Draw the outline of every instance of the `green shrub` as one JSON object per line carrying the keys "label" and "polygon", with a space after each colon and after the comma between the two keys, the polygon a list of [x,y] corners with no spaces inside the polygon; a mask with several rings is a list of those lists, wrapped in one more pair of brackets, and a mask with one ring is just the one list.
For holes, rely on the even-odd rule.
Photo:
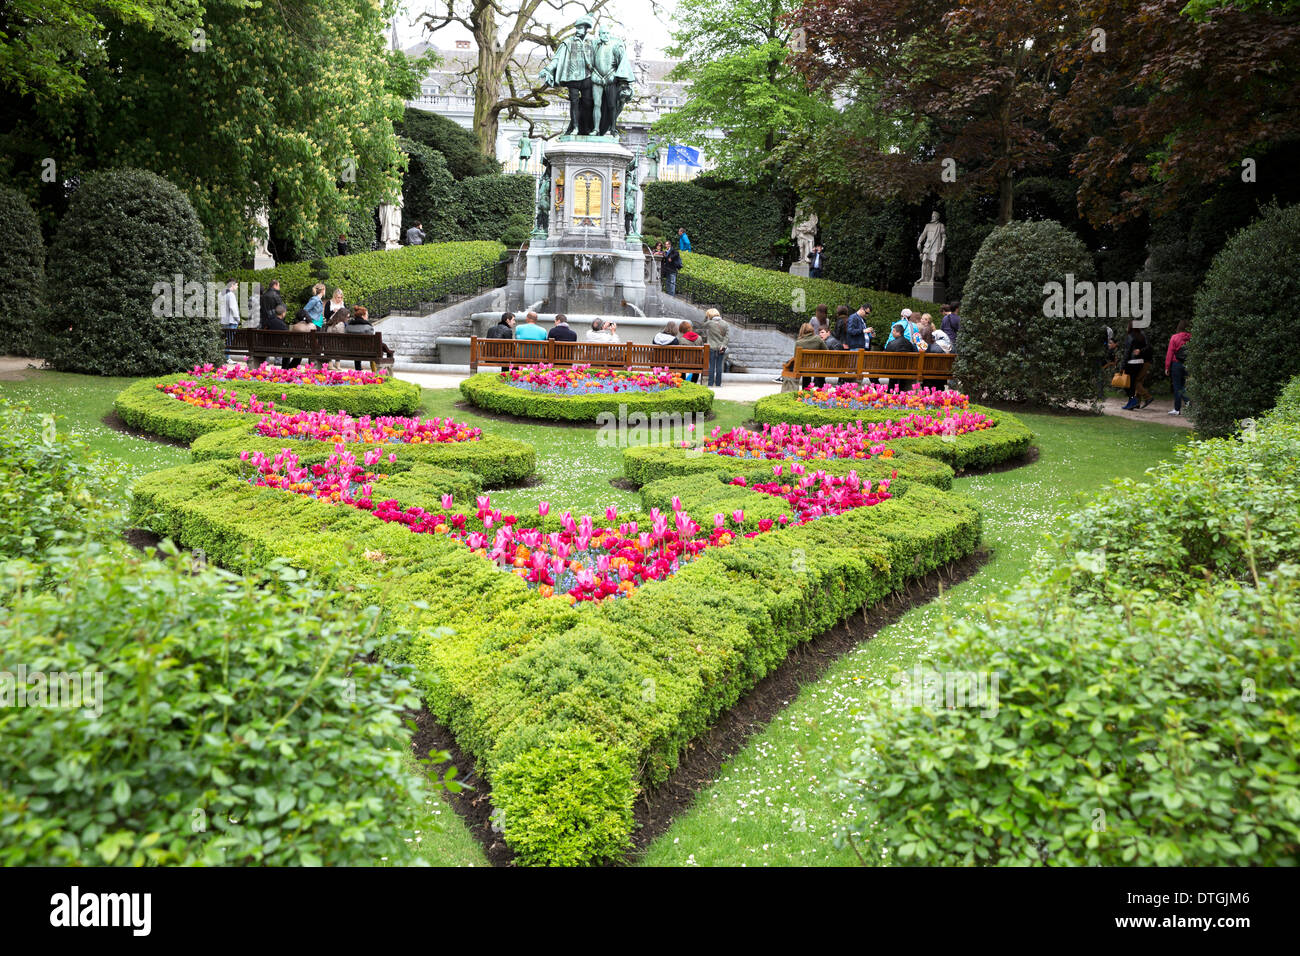
{"label": "green shrub", "polygon": [[[1033,432],[1011,414],[972,404],[968,411],[990,417],[995,423],[993,428],[954,436],[921,436],[891,440],[888,447],[928,456],[943,461],[958,471],[991,467],[1024,457],[1034,440]],[[785,423],[817,426],[840,423],[893,421],[914,413],[910,410],[860,410],[819,408],[800,401],[796,392],[762,397],[755,405],[754,419],[759,425]],[[935,409],[932,414],[938,418],[942,413]]]}
{"label": "green shrub", "polygon": [[[344,289],[346,301],[350,304],[361,302],[389,289],[418,291],[429,288],[495,263],[504,249],[498,241],[436,243],[326,258],[332,281]],[[232,275],[240,281],[260,284],[266,288],[273,278],[280,278],[283,290],[309,289],[314,282],[307,262],[282,264],[267,270],[242,270]],[[305,303],[305,295],[302,302],[285,301],[291,313]]]}
{"label": "green shrub", "polygon": [[29,683],[38,675],[75,675],[83,694],[66,706],[7,707],[0,731],[0,857],[4,865],[367,865],[404,852],[391,824],[396,809],[422,805],[427,790],[403,763],[409,740],[402,713],[419,705],[406,680],[369,656],[381,650],[379,613],[284,576],[274,590],[214,569],[195,574],[189,557],[162,560],[89,548],[58,553],[61,584],[46,593],[29,587],[39,568],[22,561],[0,567],[0,637],[8,661],[23,662]]}
{"label": "green shrub", "polygon": [[446,238],[496,241],[504,234],[513,215],[523,215],[530,224],[534,201],[535,180],[530,175],[504,175],[477,176],[459,181],[455,185],[455,197],[457,212],[455,232]]}
{"label": "green shrub", "polygon": [[111,540],[121,534],[122,517],[111,503],[122,494],[122,472],[91,456],[83,442],[58,429],[55,415],[36,415],[25,407],[0,401],[0,505],[0,559],[21,558],[37,560],[55,545]]}
{"label": "green shrub", "polygon": [[157,283],[209,283],[212,269],[199,219],[186,196],[166,179],[144,170],[120,169],[88,175],[72,197],[50,250],[48,273],[48,301],[53,304],[49,321],[47,359],[59,370],[123,376],[156,375],[220,359],[222,342],[216,314],[156,316]]}
{"label": "green shrub", "polygon": [[771,324],[789,332],[796,332],[817,303],[827,303],[833,309],[843,303],[853,309],[865,302],[873,305],[873,324],[879,335],[883,325],[896,319],[903,308],[940,315],[938,305],[899,295],[841,284],[825,279],[801,278],[788,273],[745,265],[692,252],[684,255],[678,286],[680,292],[702,306],[714,305],[726,313],[744,314],[753,321]]}
{"label": "green shrub", "polygon": [[456,233],[459,211],[455,180],[442,154],[424,145],[404,139],[399,141],[409,158],[403,182],[402,233],[416,222],[422,222],[428,241],[438,241],[464,238]]}
{"label": "green shrub", "polygon": [[457,180],[473,177],[498,174],[502,171],[499,162],[482,154],[474,134],[452,120],[429,111],[407,106],[402,121],[397,126],[397,132],[407,139],[423,145],[440,154],[451,175]]}
{"label": "green shrub", "polygon": [[571,396],[554,395],[522,389],[514,386],[498,372],[486,372],[471,377],[461,382],[460,390],[469,401],[479,407],[515,416],[562,421],[598,421],[603,416],[618,415],[622,409],[628,417],[638,412],[668,415],[686,413],[707,413],[712,409],[713,394],[710,389],[695,383],[683,383],[680,387],[652,393],[624,393]]}
{"label": "green shrub", "polygon": [[[189,442],[208,432],[222,429],[246,427],[249,423],[248,415],[234,410],[198,407],[170,397],[159,390],[158,385],[178,381],[189,376],[183,375],[169,375],[137,381],[117,395],[114,401],[114,409],[125,424],[148,434],[163,438]],[[276,408],[291,414],[298,409],[275,400]],[[258,397],[265,401],[278,399],[278,395],[267,390]],[[241,400],[247,400],[250,392],[256,393],[264,390],[237,390]]]}
{"label": "green shrub", "polygon": [[507,226],[500,238],[501,243],[508,248],[517,248],[530,240],[532,225],[528,216],[523,213],[515,213],[510,216]]}
{"label": "green shrub", "polygon": [[1096,393],[1095,361],[1101,327],[1115,323],[1114,319],[1044,317],[1045,285],[1054,282],[1064,286],[1070,273],[1077,282],[1093,280],[1092,258],[1079,238],[1056,222],[1011,222],[993,231],[981,246],[970,269],[963,296],[963,321],[953,375],[965,392],[980,400],[1025,402],[1053,406],[1094,400]]}
{"label": "green shrub", "polygon": [[35,354],[38,349],[38,333],[44,312],[45,249],[39,221],[24,195],[7,186],[0,186],[0,354],[27,356]]}
{"label": "green shrub", "polygon": [[1256,222],[1234,235],[1216,256],[1196,296],[1191,328],[1192,338],[1187,364],[1191,413],[1199,432],[1216,437],[1230,433],[1239,420],[1258,416],[1272,406],[1284,384],[1300,371],[1300,351],[1282,347],[1266,332],[1276,324],[1278,308],[1288,310],[1300,294],[1300,204],[1282,208],[1268,208]]}
{"label": "green shrub", "polygon": [[1278,424],[1300,424],[1300,375],[1296,375],[1282,391],[1275,405],[1266,415],[1263,420],[1263,425]]}
{"label": "green shrub", "polygon": [[659,220],[665,236],[675,241],[680,227],[685,227],[693,247],[721,259],[773,269],[781,265],[772,244],[789,233],[784,217],[781,199],[767,190],[736,183],[705,181],[660,181],[649,182],[644,186],[643,221],[647,226],[651,217]]}
{"label": "green shrub", "polygon": [[[669,579],[646,586],[625,599],[580,609],[540,595],[446,537],[412,533],[363,513],[265,489],[238,480],[229,462],[191,465],[152,474],[136,482],[133,508],[138,519],[235,570],[256,567],[278,554],[328,589],[367,585],[379,574],[375,560],[338,562],[361,546],[382,557],[383,574],[401,576],[400,585],[377,599],[403,634],[389,648],[390,657],[413,666],[412,677],[433,714],[449,728],[493,785],[492,804],[502,811],[504,835],[523,863],[581,863],[614,857],[629,844],[635,790],[664,780],[684,747],[796,646],[865,604],[874,604],[912,579],[971,552],[979,535],[979,515],[970,501],[915,482],[877,506],[713,548]],[[683,497],[684,506],[705,508],[716,481]],[[767,495],[724,489],[758,511],[770,504]],[[792,548],[806,553],[806,566],[792,568]],[[457,505],[472,512],[472,500]]]}
{"label": "green shrub", "polygon": [[[863,836],[863,861],[934,866],[986,865],[1264,865],[1293,864],[1300,845],[1300,803],[1297,799],[1295,745],[1300,698],[1295,679],[1300,662],[1300,567],[1286,565],[1257,589],[1229,583],[1185,606],[1128,589],[1110,593],[1117,606],[1079,604],[1061,584],[1069,565],[1043,579],[1032,579],[954,626],[930,666],[918,666],[909,682],[893,678],[894,692],[868,696],[859,747],[836,769],[837,788],[854,809],[847,830]],[[962,707],[956,695],[967,674],[999,675],[988,696]]]}

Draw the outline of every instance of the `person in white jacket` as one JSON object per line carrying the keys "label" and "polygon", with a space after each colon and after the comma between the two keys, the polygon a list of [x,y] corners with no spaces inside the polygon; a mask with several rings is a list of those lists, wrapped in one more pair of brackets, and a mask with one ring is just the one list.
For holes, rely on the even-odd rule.
{"label": "person in white jacket", "polygon": [[220,298],[219,313],[219,322],[227,349],[225,356],[227,364],[231,361],[229,350],[234,330],[240,326],[240,318],[237,293],[237,280],[232,278],[227,281],[225,289]]}
{"label": "person in white jacket", "polygon": [[591,328],[585,334],[585,341],[593,343],[619,344],[620,340],[616,333],[617,328],[616,323],[599,318],[593,318]]}

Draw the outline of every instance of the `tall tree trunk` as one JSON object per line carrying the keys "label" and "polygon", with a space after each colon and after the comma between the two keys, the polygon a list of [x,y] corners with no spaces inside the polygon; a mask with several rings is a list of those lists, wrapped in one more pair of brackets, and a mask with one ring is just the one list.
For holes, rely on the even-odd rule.
{"label": "tall tree trunk", "polygon": [[496,160],[496,146],[499,110],[496,105],[498,101],[504,62],[496,55],[497,39],[497,29],[495,11],[490,3],[475,4],[471,19],[478,54],[475,80],[474,131],[481,153],[489,159]]}
{"label": "tall tree trunk", "polygon": [[998,225],[1004,225],[1012,221],[1014,212],[1013,193],[1013,173],[1008,169],[1002,176],[999,183],[999,202]]}

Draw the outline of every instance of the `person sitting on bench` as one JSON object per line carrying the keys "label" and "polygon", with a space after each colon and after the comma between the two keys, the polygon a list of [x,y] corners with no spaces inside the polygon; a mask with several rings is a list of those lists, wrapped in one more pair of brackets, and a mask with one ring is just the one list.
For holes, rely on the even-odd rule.
{"label": "person sitting on bench", "polygon": [[[351,317],[344,327],[344,332],[348,334],[364,334],[371,335],[375,334],[375,330],[368,318],[368,309],[363,306],[353,306],[351,313]],[[354,360],[354,369],[360,371],[363,365],[360,360]]]}
{"label": "person sitting on bench", "polygon": [[[317,329],[307,309],[303,308],[298,310],[295,316],[295,322],[289,327],[287,331],[302,333],[312,333]],[[302,356],[291,357],[282,357],[282,368],[297,368],[302,362]]]}

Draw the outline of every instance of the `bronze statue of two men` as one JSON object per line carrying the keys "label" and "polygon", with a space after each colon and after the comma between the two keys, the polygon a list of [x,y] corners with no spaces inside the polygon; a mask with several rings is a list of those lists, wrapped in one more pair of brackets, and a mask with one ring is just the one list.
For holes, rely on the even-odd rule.
{"label": "bronze statue of two men", "polygon": [[601,26],[594,41],[589,37],[595,22],[590,16],[583,16],[575,23],[574,34],[564,40],[541,71],[541,79],[549,86],[568,88],[570,112],[570,123],[564,134],[593,135],[617,135],[617,117],[631,97],[635,73],[622,40],[611,36],[606,26]]}

